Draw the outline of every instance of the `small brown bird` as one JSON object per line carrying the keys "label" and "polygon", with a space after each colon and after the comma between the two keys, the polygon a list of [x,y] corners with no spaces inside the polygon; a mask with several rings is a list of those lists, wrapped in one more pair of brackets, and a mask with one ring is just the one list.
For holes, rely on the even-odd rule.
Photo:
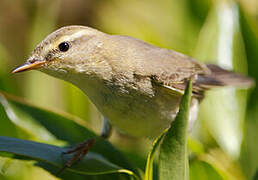
{"label": "small brown bird", "polygon": [[[70,82],[81,89],[97,107],[104,117],[102,135],[104,137],[108,137],[111,129],[111,125],[132,136],[144,136],[153,137],[158,135],[163,130],[167,128],[178,112],[179,104],[188,80],[192,78],[193,86],[193,91],[189,121],[193,121],[197,118],[198,104],[204,96],[204,92],[211,88],[227,86],[233,86],[246,88],[250,87],[253,83],[252,79],[242,75],[225,70],[215,65],[209,64],[208,65],[202,64],[187,56],[174,51],[157,47],[131,37],[118,35],[109,35],[92,28],[81,26],[67,26],[59,29],[48,36],[37,46],[28,59],[26,63],[15,69],[13,73],[34,69],[44,72],[50,75],[64,80]],[[82,146],[89,147],[89,143],[87,142]]]}

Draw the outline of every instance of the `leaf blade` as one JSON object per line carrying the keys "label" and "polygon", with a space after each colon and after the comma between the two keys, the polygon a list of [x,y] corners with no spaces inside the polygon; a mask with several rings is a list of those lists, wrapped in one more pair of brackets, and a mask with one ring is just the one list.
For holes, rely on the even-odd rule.
{"label": "leaf blade", "polygon": [[[5,152],[9,153],[14,154],[18,157],[21,157],[28,160],[35,160],[44,162],[55,166],[61,168],[66,160],[70,158],[70,156],[67,156],[62,159],[62,152],[64,152],[68,149],[51,145],[24,140],[13,138],[0,136],[0,152]],[[131,170],[124,169],[110,162],[98,154],[93,152],[89,152],[81,162],[71,167],[67,168],[68,171],[75,172],[80,174],[93,175],[103,174],[118,173],[125,173],[134,176],[134,174]]]}
{"label": "leaf blade", "polygon": [[173,180],[184,180],[189,179],[189,169],[187,149],[187,131],[188,117],[191,98],[192,88],[191,80],[188,84],[181,102],[179,112],[165,136],[162,144],[161,145],[159,159],[159,179],[162,180],[168,179]]}
{"label": "leaf blade", "polygon": [[167,130],[167,128],[160,136],[155,139],[152,145],[152,147],[148,154],[147,159],[145,170],[145,173],[144,180],[153,180],[153,163],[155,156],[156,152],[158,151],[158,147],[159,147],[162,141],[162,140],[166,134]]}
{"label": "leaf blade", "polygon": [[[27,130],[25,131],[30,133],[30,128],[22,126],[26,123],[24,117],[26,116],[19,116],[18,113],[23,114],[30,117],[31,120],[38,124],[39,128],[41,126],[45,128],[50,134],[59,140],[65,141],[71,144],[75,144],[84,141],[89,138],[97,136],[94,132],[87,128],[85,124],[83,124],[82,120],[74,116],[64,113],[56,112],[39,107],[27,102],[20,98],[0,91],[0,102],[0,106],[3,106],[6,113],[12,111],[11,115],[6,115],[13,124],[21,129]],[[101,139],[96,142],[91,151],[101,155],[111,162],[119,166],[133,171],[138,174],[138,170],[127,160],[127,158],[110,143],[103,139]],[[38,137],[31,139],[34,140],[42,140],[40,135],[33,133]],[[53,143],[48,141],[44,140],[44,142]],[[3,135],[0,131],[1,135]],[[5,102],[5,104],[2,103]]]}

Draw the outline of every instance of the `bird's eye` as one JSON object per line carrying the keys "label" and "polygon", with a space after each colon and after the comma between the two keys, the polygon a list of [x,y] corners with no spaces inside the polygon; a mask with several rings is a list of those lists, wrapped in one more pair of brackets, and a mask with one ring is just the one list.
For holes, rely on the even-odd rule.
{"label": "bird's eye", "polygon": [[69,44],[67,42],[63,42],[59,44],[58,47],[60,51],[64,52],[68,51],[69,47]]}

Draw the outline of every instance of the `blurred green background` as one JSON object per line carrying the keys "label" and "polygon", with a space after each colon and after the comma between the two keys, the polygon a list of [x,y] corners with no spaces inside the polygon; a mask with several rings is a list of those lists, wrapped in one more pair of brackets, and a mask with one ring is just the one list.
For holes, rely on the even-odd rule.
{"label": "blurred green background", "polygon": [[[101,116],[81,91],[69,84],[36,71],[28,72],[14,75],[10,73],[14,67],[24,62],[36,45],[48,34],[61,26],[79,24],[93,27],[110,34],[121,34],[135,37],[164,48],[173,49],[193,57],[202,62],[218,64],[225,68],[251,76],[257,81],[258,77],[258,0],[163,0],[47,0],[0,0],[0,90],[24,98],[30,102],[44,108],[68,112],[88,122],[96,132],[100,131]],[[201,104],[198,121],[194,126],[189,138],[190,160],[190,179],[207,179],[214,174],[214,171],[219,172],[220,176],[214,179],[258,179],[258,91],[255,87],[249,90],[237,90],[233,88],[226,88],[213,90],[206,93],[207,97]],[[0,179],[57,179],[46,171],[34,166],[29,162],[0,158]],[[142,168],[150,142],[143,139],[139,140],[116,133],[110,138],[114,144],[128,155],[130,160]],[[13,132],[9,132],[2,114],[0,114],[0,135],[15,136]]]}

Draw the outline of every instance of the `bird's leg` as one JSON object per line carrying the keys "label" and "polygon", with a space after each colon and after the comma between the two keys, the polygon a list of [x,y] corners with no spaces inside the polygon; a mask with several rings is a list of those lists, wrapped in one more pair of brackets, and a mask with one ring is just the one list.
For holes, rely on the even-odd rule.
{"label": "bird's leg", "polygon": [[112,126],[109,122],[105,117],[103,117],[102,122],[101,136],[100,134],[101,137],[106,139],[109,138],[112,132]]}
{"label": "bird's leg", "polygon": [[[71,166],[76,162],[80,162],[90,149],[91,149],[95,142],[99,137],[94,137],[96,138],[92,138],[85,141],[74,148],[68,151],[62,153],[62,155],[69,154],[70,154],[74,153],[73,157],[67,161],[63,167],[58,171],[58,175],[59,174],[65,170],[67,168]],[[108,139],[106,138],[110,137],[112,131],[112,127],[111,125],[105,117],[103,117],[102,124],[102,128],[100,137],[103,138]]]}

